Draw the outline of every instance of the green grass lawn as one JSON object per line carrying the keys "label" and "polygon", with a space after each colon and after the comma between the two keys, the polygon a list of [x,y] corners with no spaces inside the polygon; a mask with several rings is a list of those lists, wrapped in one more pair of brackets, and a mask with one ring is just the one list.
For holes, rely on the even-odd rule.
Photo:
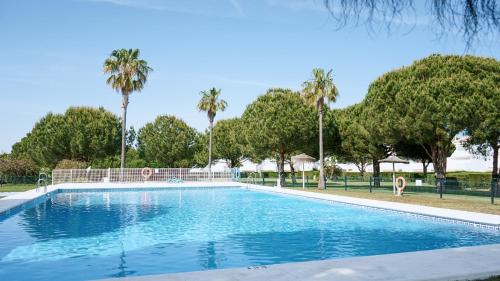
{"label": "green grass lawn", "polygon": [[[500,197],[495,204],[490,204],[490,198],[486,197],[462,195],[444,195],[442,200],[438,195],[433,193],[410,192],[406,192],[401,196],[395,196],[391,191],[385,190],[377,190],[371,193],[367,190],[353,189],[348,189],[346,192],[344,189],[332,188],[324,190],[319,190],[315,188],[307,188],[306,191],[339,195],[362,198],[395,202],[414,204],[435,207],[461,210],[486,213],[500,215]],[[300,187],[293,187],[292,189],[297,189],[302,190]]]}
{"label": "green grass lawn", "polygon": [[[490,196],[474,196],[478,194],[489,195],[489,190],[464,190],[462,194],[453,194],[445,193],[442,200],[439,198],[439,194],[437,194],[434,187],[429,185],[421,187],[410,186],[404,194],[400,197],[392,195],[392,182],[383,182],[381,188],[373,188],[371,194],[369,191],[369,182],[348,182],[347,191],[343,182],[327,182],[327,190],[318,190],[316,182],[310,181],[306,186],[306,191],[332,194],[339,195],[362,198],[395,202],[405,203],[444,208],[486,213],[500,215],[500,198],[496,198],[495,204],[490,204]],[[287,181],[287,188],[293,189],[302,190],[302,184],[299,179],[297,185],[292,185],[290,180]],[[276,184],[276,179],[265,179],[265,185],[272,186]],[[262,184],[262,179],[256,179],[255,184]],[[247,178],[242,182],[248,182]]]}
{"label": "green grass lawn", "polygon": [[36,185],[34,184],[4,184],[0,186],[0,192],[21,192],[36,188]]}

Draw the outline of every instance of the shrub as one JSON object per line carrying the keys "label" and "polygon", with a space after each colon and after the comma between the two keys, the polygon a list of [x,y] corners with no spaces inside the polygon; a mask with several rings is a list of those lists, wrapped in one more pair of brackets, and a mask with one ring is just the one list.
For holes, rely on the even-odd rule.
{"label": "shrub", "polygon": [[56,166],[55,169],[84,169],[88,167],[88,163],[87,162],[75,160],[64,159],[60,161],[59,161]]}
{"label": "shrub", "polygon": [[0,174],[6,176],[17,176],[15,177],[24,176],[33,176],[38,174],[39,168],[32,160],[25,158],[16,158],[7,154],[3,154],[5,155],[0,155]]}

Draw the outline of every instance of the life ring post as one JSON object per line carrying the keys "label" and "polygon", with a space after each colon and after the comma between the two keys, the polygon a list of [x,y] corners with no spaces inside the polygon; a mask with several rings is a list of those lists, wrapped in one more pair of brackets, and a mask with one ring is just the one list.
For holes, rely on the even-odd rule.
{"label": "life ring post", "polygon": [[147,167],[146,167],[141,170],[141,176],[143,177],[144,181],[146,181],[151,177],[152,173],[153,172],[151,168]]}
{"label": "life ring post", "polygon": [[403,192],[407,185],[407,183],[404,177],[400,176],[401,177],[396,178],[396,182],[397,196],[401,196]]}

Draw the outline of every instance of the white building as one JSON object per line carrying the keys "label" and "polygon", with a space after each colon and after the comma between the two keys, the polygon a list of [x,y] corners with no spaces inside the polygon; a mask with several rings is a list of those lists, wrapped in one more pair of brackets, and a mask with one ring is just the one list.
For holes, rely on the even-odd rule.
{"label": "white building", "polygon": [[[452,141],[455,146],[455,150],[451,156],[447,160],[447,172],[459,171],[482,172],[491,172],[493,168],[492,154],[486,157],[475,156],[465,149],[462,144],[464,138],[457,138]],[[240,168],[240,171],[245,172],[277,171],[277,165],[275,160],[267,159],[262,162],[259,165],[248,160],[243,162],[243,164]],[[411,160],[409,164],[396,164],[396,170],[402,172],[423,172],[423,168],[422,163]],[[353,172],[359,172],[358,168],[353,163],[337,163],[344,171]],[[212,167],[212,171],[221,171],[228,169],[228,165],[222,160],[218,160]],[[380,166],[382,172],[388,172],[392,171],[392,163],[381,163]],[[304,166],[306,171],[310,171],[318,167],[318,162],[314,163],[306,163]],[[298,165],[294,165],[296,171],[302,171],[302,164]],[[371,164],[366,167],[366,172],[372,172],[373,168]],[[427,169],[428,172],[434,172],[432,162]],[[285,171],[290,171],[290,167],[289,164],[285,164]]]}

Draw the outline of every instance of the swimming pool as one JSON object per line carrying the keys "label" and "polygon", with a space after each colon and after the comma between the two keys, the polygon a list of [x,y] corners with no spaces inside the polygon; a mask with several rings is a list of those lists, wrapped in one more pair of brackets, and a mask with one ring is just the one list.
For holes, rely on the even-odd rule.
{"label": "swimming pool", "polygon": [[0,280],[46,280],[51,279],[80,280],[200,270],[339,258],[477,245],[500,243],[500,231],[477,228],[458,223],[447,223],[436,220],[380,210],[310,199],[252,191],[241,188],[220,188],[198,188],[135,190],[61,190],[42,201],[16,213],[0,216]]}

